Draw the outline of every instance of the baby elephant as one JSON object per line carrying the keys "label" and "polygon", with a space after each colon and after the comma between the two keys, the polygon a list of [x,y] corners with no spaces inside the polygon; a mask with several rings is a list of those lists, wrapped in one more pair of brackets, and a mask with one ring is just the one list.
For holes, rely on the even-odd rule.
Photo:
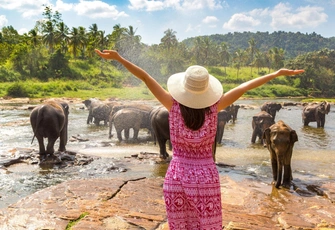
{"label": "baby elephant", "polygon": [[[30,115],[30,122],[34,133],[33,142],[35,135],[37,139],[39,144],[39,152],[40,156],[44,157],[50,154],[54,154],[54,144],[59,137],[60,139],[59,151],[66,151],[65,147],[67,142],[68,132],[68,121],[69,107],[67,103],[63,102],[52,101],[48,101],[38,106],[33,109]],[[47,148],[45,150],[44,142],[44,138],[48,138]]]}
{"label": "baby elephant", "polygon": [[295,130],[291,128],[281,120],[265,130],[263,134],[263,138],[268,149],[270,153],[271,165],[272,163],[273,180],[277,189],[281,185],[286,188],[290,188],[292,178],[291,160],[294,143],[299,140]]}
{"label": "baby elephant", "polygon": [[[112,117],[111,121],[114,125],[117,135],[117,137],[120,142],[122,141],[122,137],[121,132],[124,130],[125,139],[128,140],[129,138],[130,129],[133,129],[133,139],[137,141],[139,131],[141,128],[145,128],[149,130],[151,129],[151,127],[149,121],[149,112],[137,109],[131,108],[123,108],[116,112]],[[112,136],[111,132],[110,134],[110,138]]]}

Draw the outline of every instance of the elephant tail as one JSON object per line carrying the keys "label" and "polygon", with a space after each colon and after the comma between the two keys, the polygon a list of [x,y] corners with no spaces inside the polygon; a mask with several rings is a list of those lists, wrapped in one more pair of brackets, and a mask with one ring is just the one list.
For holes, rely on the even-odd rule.
{"label": "elephant tail", "polygon": [[42,108],[39,108],[37,112],[36,123],[35,127],[33,127],[33,131],[34,135],[32,139],[31,144],[33,143],[34,139],[36,136],[36,131],[37,131],[40,124],[43,118],[43,106],[40,107]]}
{"label": "elephant tail", "polygon": [[36,135],[35,136],[35,132],[34,135],[32,139],[31,144],[32,144]]}

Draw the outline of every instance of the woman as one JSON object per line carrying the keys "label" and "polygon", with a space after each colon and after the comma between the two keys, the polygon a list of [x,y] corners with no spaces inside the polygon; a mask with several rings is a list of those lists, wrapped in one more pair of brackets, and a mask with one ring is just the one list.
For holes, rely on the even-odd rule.
{"label": "woman", "polygon": [[247,91],[257,87],[279,76],[286,75],[286,76],[300,74],[305,70],[295,70],[281,69],[275,72],[246,82],[223,94],[222,84],[202,66],[191,66],[184,72],[171,75],[167,82],[168,92],[161,85],[144,70],[120,56],[115,50],[96,51],[97,54],[106,59],[112,59],[118,61],[129,71],[144,82],[153,94],[169,111],[170,138],[173,148],[173,155],[165,177],[163,189],[168,221],[170,230],[177,229],[222,229],[221,193],[220,188],[219,174],[212,156],[212,146],[215,140],[217,121],[217,113],[234,102]]}

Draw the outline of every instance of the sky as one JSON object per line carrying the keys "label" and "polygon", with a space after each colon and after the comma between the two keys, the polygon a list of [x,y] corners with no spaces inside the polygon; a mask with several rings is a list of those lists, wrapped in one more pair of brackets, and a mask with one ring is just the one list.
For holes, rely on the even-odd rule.
{"label": "sky", "polygon": [[224,1],[212,0],[96,0],[0,0],[0,28],[7,26],[12,26],[21,34],[26,33],[34,28],[37,21],[42,20],[45,6],[49,6],[55,12],[59,12],[63,21],[69,28],[83,26],[88,30],[92,24],[97,24],[99,30],[105,31],[106,35],[112,33],[114,25],[118,24],[122,27],[132,26],[136,32],[135,35],[140,35],[143,43],[150,45],[159,43],[166,30],[172,29],[180,42],[187,38],[206,35],[231,33],[248,31],[253,32],[266,32],[283,31],[287,32],[316,33],[327,38],[335,36],[335,0],[294,0],[286,1],[264,0],[230,0]]}

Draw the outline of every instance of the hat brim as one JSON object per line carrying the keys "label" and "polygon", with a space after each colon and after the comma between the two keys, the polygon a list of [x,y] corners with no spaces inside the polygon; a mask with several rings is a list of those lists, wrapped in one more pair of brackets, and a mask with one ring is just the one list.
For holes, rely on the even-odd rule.
{"label": "hat brim", "polygon": [[180,72],[170,76],[167,82],[167,87],[169,92],[174,99],[181,104],[190,108],[199,109],[208,107],[214,104],[222,97],[223,91],[222,85],[218,79],[211,75],[209,75],[209,81],[208,88],[204,91],[200,93],[196,93],[188,90],[184,88],[184,82],[185,72]]}

